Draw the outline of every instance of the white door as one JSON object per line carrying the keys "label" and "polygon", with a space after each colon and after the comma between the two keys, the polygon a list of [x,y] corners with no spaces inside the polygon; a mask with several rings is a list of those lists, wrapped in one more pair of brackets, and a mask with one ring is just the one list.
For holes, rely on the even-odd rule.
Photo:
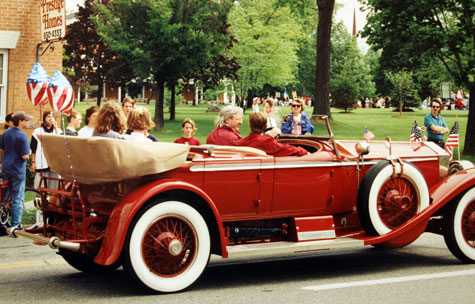
{"label": "white door", "polygon": [[7,88],[8,58],[8,50],[4,49],[0,49],[0,122],[4,122],[5,120],[6,113],[7,107]]}

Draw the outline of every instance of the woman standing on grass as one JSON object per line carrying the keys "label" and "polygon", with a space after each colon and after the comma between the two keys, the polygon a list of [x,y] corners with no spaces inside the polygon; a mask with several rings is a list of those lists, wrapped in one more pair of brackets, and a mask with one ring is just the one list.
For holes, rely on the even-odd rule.
{"label": "woman standing on grass", "polygon": [[285,117],[283,122],[281,126],[281,130],[283,134],[290,134],[295,135],[310,134],[314,132],[314,127],[311,123],[309,118],[307,114],[303,112],[304,108],[304,102],[300,99],[296,99],[291,102],[292,109],[292,113]]}

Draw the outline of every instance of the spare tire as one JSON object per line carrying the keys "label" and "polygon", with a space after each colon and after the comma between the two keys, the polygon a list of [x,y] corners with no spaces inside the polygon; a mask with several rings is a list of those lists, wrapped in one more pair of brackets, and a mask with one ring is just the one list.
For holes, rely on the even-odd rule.
{"label": "spare tire", "polygon": [[381,235],[388,233],[402,225],[418,214],[429,205],[430,200],[428,187],[424,177],[418,168],[407,161],[403,161],[404,166],[401,174],[401,164],[397,163],[395,165],[396,176],[393,178],[393,167],[390,162],[386,160],[382,160],[372,167],[363,178],[359,188],[357,202],[358,214],[361,224],[367,233],[374,236]]}

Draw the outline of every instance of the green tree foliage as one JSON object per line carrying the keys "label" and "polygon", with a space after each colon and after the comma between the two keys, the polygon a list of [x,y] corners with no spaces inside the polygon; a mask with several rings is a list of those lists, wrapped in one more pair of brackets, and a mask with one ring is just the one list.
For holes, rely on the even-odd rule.
{"label": "green tree foliage", "polygon": [[259,1],[244,0],[236,2],[230,13],[231,31],[237,40],[231,51],[232,56],[236,56],[241,67],[239,71],[240,78],[236,85],[240,97],[252,97],[249,92],[263,87],[266,83],[276,86],[282,86],[294,80],[294,71],[297,67],[297,54],[298,40],[302,34],[300,26],[291,15],[288,7],[277,5],[277,0],[263,0]]}
{"label": "green tree foliage", "polygon": [[300,96],[309,96],[315,93],[315,84],[316,52],[316,31],[318,20],[318,16],[316,4],[315,0],[280,0],[280,5],[288,5],[291,11],[292,16],[300,25],[303,33],[298,41],[298,49],[297,53],[299,62],[298,66],[298,70],[296,70],[295,85],[297,91]]}
{"label": "green tree foliage", "polygon": [[100,106],[104,82],[120,82],[124,77],[130,79],[134,77],[130,69],[126,63],[118,58],[116,54],[110,49],[97,33],[95,25],[90,18],[96,14],[93,7],[95,3],[109,4],[109,0],[86,0],[83,7],[79,6],[79,9],[76,15],[77,20],[68,26],[64,44],[65,56],[63,59],[63,67],[73,72],[67,74],[73,83],[82,82],[87,82],[98,87],[97,105]]}
{"label": "green tree foliage", "polygon": [[405,71],[401,71],[396,73],[390,72],[386,72],[385,74],[388,79],[391,83],[393,87],[392,94],[391,94],[394,98],[391,100],[392,104],[390,103],[391,106],[396,106],[399,108],[400,116],[402,116],[402,112],[405,107],[413,105],[416,101],[414,100],[414,96],[416,96],[416,91],[413,84],[412,73]]}
{"label": "green tree foliage", "polygon": [[475,156],[475,42],[475,0],[441,0],[437,1],[425,0],[403,0],[399,1],[385,0],[362,0],[369,12],[368,22],[362,35],[368,37],[368,41],[374,48],[382,50],[380,64],[385,70],[395,71],[404,68],[410,71],[419,69],[423,61],[429,57],[437,58],[442,64],[457,84],[462,86],[471,93],[469,103],[470,109],[465,140],[464,154]]}
{"label": "green tree foliage", "polygon": [[366,64],[353,38],[346,29],[343,23],[339,23],[333,26],[331,43],[332,47],[330,69],[330,87],[331,97],[336,107],[344,109],[346,111],[355,104],[357,98],[367,96],[374,96],[375,91],[374,84],[371,80],[369,65]]}
{"label": "green tree foliage", "polygon": [[209,62],[215,55],[225,52],[229,39],[221,33],[216,25],[223,14],[227,14],[232,4],[226,1],[191,0],[187,1],[171,0],[164,1],[142,0],[131,1],[127,0],[115,0],[107,6],[102,5],[98,6],[101,13],[97,20],[98,28],[100,35],[119,56],[127,60],[137,74],[145,78],[151,75],[157,84],[157,97],[154,120],[159,130],[164,128],[163,116],[164,90],[166,84],[171,85],[179,79],[191,75],[197,67]]}

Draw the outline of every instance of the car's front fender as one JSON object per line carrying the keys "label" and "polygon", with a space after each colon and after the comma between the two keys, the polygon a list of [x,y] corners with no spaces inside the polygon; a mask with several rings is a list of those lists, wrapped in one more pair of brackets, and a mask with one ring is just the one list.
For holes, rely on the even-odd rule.
{"label": "car's front fender", "polygon": [[475,168],[471,168],[464,170],[460,171],[448,176],[430,188],[431,204],[444,205],[462,192],[471,187],[475,186]]}
{"label": "car's front fender", "polygon": [[168,191],[175,190],[182,190],[192,192],[202,197],[209,205],[216,219],[221,241],[222,254],[226,256],[226,244],[221,240],[224,240],[224,231],[222,227],[220,216],[215,205],[209,196],[199,188],[193,185],[177,179],[162,179],[146,184],[134,190],[123,198],[114,209],[109,219],[105,232],[101,248],[94,261],[95,262],[102,265],[111,265],[118,259],[121,253],[129,227],[135,215],[145,203],[158,194]]}

